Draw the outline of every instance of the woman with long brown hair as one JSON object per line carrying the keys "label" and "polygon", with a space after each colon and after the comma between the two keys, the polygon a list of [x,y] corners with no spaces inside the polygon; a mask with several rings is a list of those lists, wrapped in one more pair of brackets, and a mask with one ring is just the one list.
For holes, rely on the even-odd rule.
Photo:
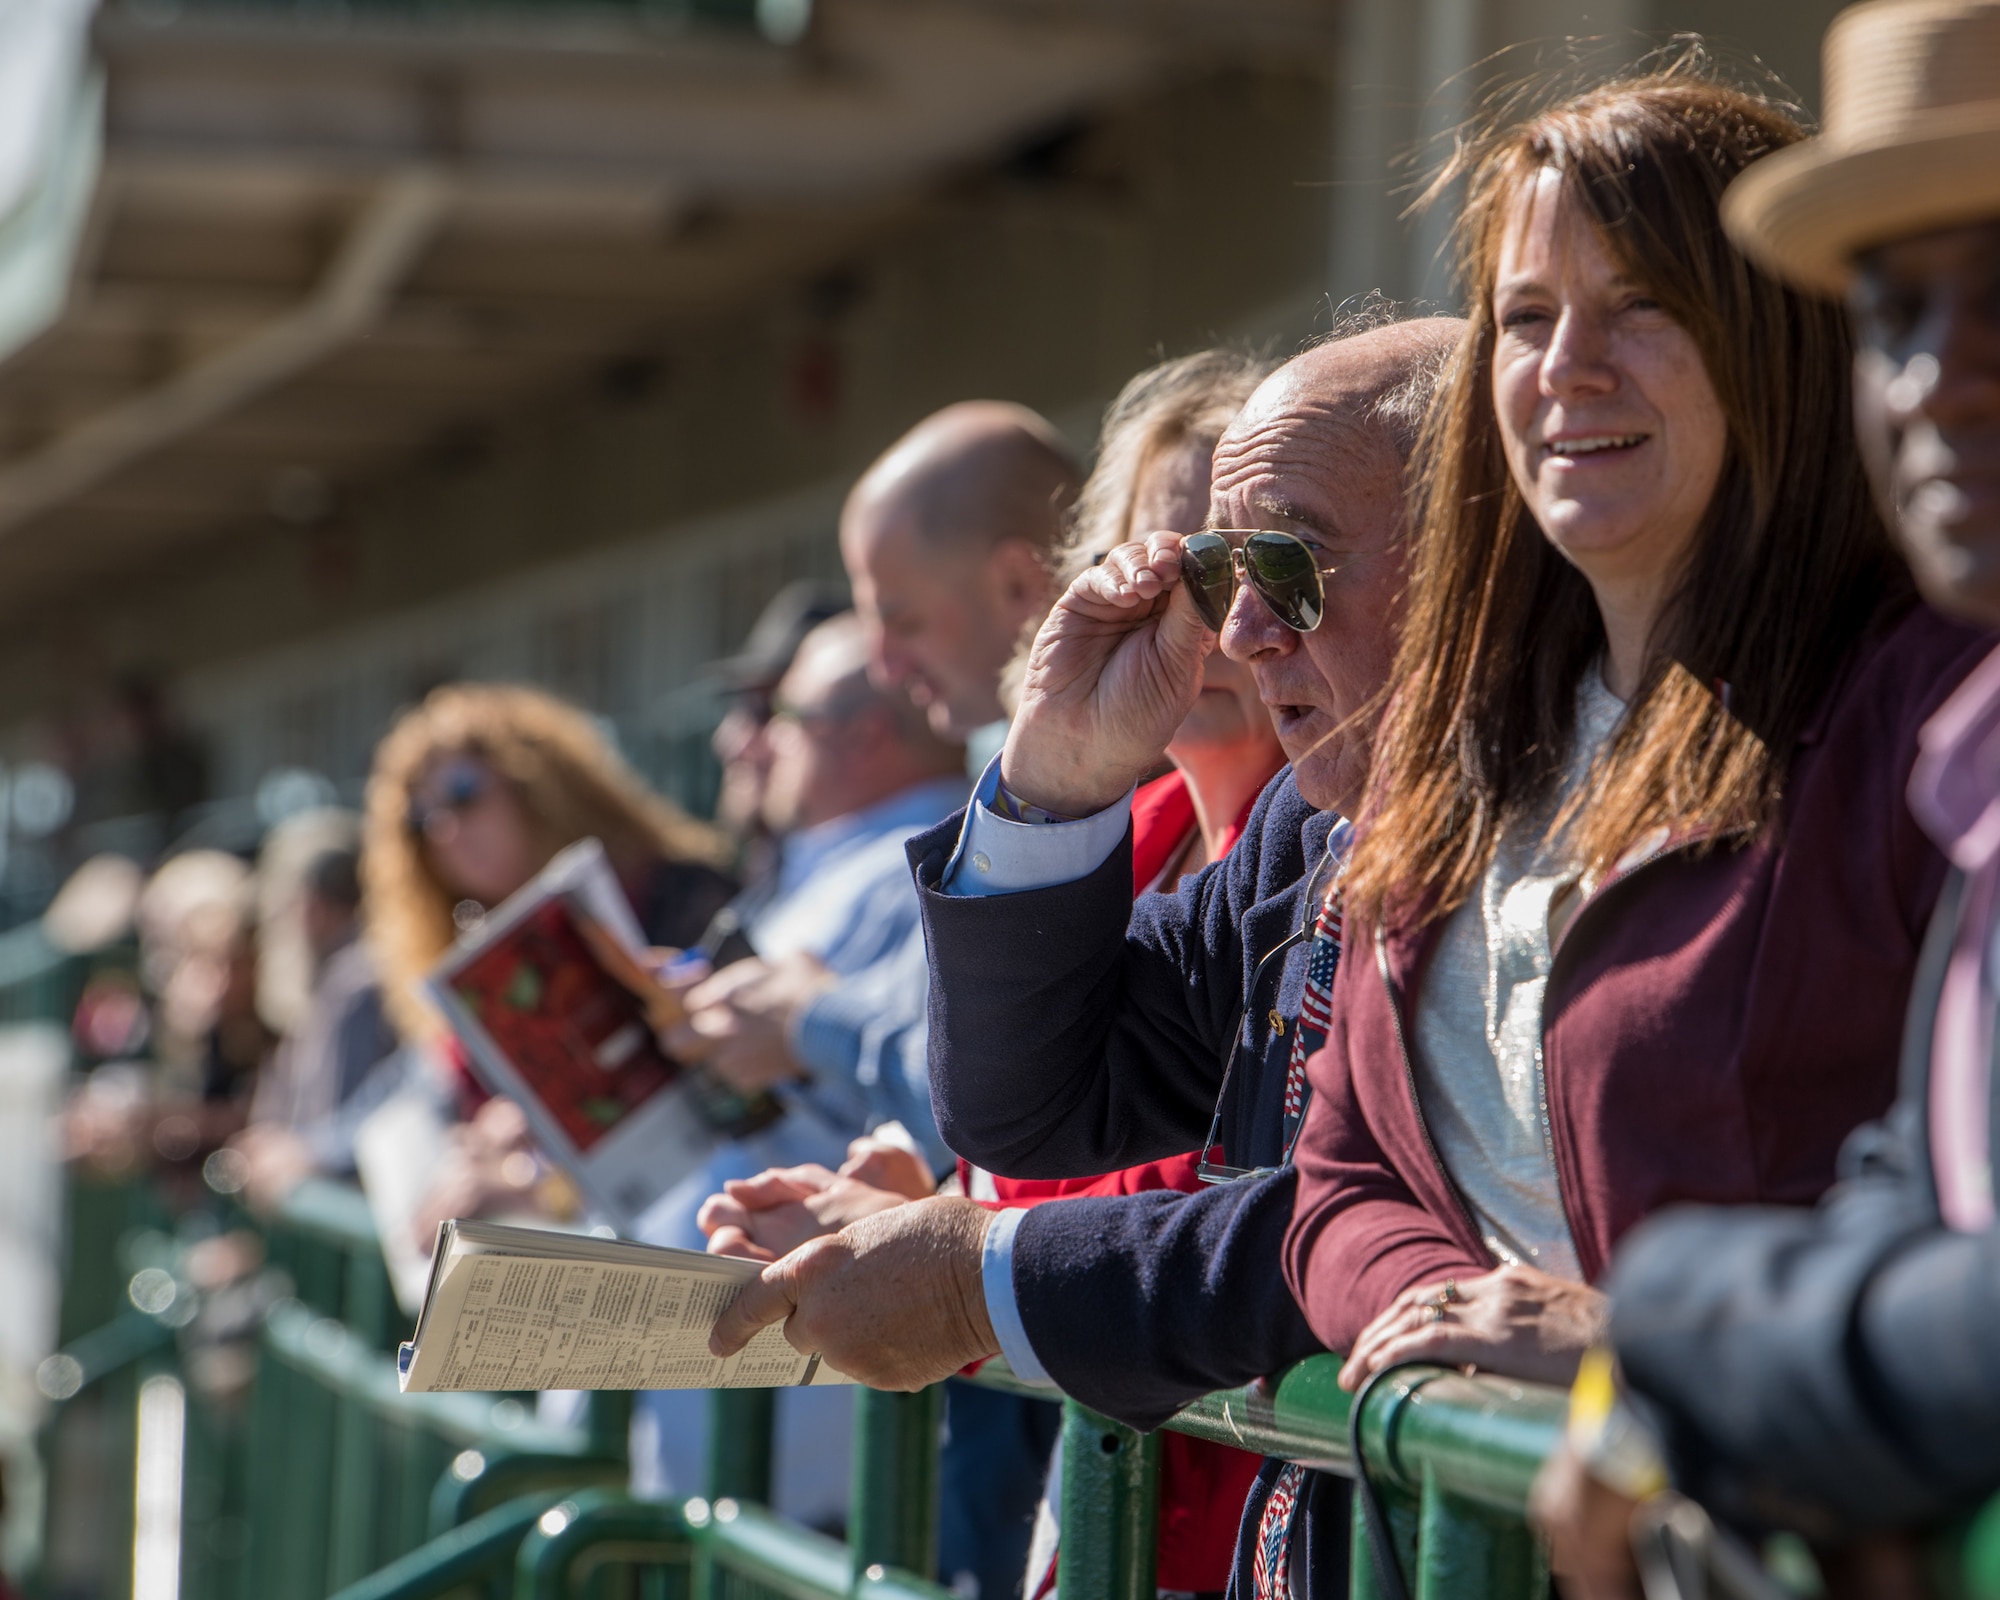
{"label": "woman with long brown hair", "polygon": [[1890,1100],[1903,1003],[1943,867],[1901,803],[1920,725],[1986,646],[1917,604],[1847,447],[1850,347],[1838,309],[1799,296],[1754,268],[1722,235],[1717,204],[1734,174],[1802,133],[1780,104],[1721,83],[1692,58],[1575,97],[1466,145],[1456,174],[1468,180],[1459,243],[1470,321],[1428,429],[1401,650],[1343,895],[1349,958],[1334,983],[1328,1046],[1314,1058],[1286,1273],[1317,1334],[1348,1355],[1348,1386],[1406,1360],[1472,1363],[1522,1377],[1566,1380],[1602,1320],[1593,1281],[1630,1225],[1671,1200],[1810,1202],[1831,1180],[1840,1139]]}

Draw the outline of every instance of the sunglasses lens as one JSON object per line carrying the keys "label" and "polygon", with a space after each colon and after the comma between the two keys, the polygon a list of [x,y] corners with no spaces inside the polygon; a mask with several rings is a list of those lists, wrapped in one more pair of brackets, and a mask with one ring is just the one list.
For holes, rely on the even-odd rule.
{"label": "sunglasses lens", "polygon": [[1230,546],[1224,538],[1212,533],[1197,533],[1184,538],[1180,552],[1181,575],[1199,614],[1211,632],[1221,633],[1234,595],[1234,573]]}
{"label": "sunglasses lens", "polygon": [[1294,631],[1309,632],[1317,628],[1324,611],[1324,593],[1317,564],[1311,551],[1299,540],[1287,534],[1269,531],[1252,534],[1243,545],[1248,579],[1277,616]]}
{"label": "sunglasses lens", "polygon": [[476,802],[485,793],[486,783],[485,775],[473,767],[456,768],[446,776],[442,789],[442,797],[445,805],[453,809],[462,809]]}
{"label": "sunglasses lens", "polygon": [[425,834],[442,818],[459,813],[476,804],[486,793],[491,779],[484,769],[466,762],[458,762],[446,768],[439,778],[430,797],[413,796],[407,820],[409,829],[413,834]]}

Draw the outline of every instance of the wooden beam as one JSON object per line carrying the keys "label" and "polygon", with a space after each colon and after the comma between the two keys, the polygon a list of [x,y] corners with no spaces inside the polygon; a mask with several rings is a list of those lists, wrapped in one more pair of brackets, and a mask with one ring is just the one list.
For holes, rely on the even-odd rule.
{"label": "wooden beam", "polygon": [[79,495],[120,471],[320,362],[373,322],[430,238],[448,199],[448,185],[434,172],[419,168],[386,185],[354,224],[316,293],[294,313],[277,319],[260,332],[73,427],[35,455],[0,472],[0,536]]}

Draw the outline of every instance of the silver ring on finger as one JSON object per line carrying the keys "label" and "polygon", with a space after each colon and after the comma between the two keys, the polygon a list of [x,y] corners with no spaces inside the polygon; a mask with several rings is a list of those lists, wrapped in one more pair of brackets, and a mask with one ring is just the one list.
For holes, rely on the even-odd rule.
{"label": "silver ring on finger", "polygon": [[1423,1313],[1423,1322],[1427,1325],[1437,1324],[1445,1320],[1445,1307],[1440,1301],[1428,1301],[1420,1308]]}

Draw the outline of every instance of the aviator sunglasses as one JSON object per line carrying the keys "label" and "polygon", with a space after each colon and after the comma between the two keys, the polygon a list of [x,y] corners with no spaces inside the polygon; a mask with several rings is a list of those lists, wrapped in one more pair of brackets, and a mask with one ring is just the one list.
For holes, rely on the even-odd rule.
{"label": "aviator sunglasses", "polygon": [[1220,634],[1236,594],[1239,577],[1251,586],[1279,620],[1296,632],[1307,633],[1317,629],[1326,608],[1323,576],[1338,569],[1319,566],[1310,548],[1293,534],[1273,530],[1217,529],[1186,535],[1180,550],[1180,572],[1199,613],[1210,630]]}

